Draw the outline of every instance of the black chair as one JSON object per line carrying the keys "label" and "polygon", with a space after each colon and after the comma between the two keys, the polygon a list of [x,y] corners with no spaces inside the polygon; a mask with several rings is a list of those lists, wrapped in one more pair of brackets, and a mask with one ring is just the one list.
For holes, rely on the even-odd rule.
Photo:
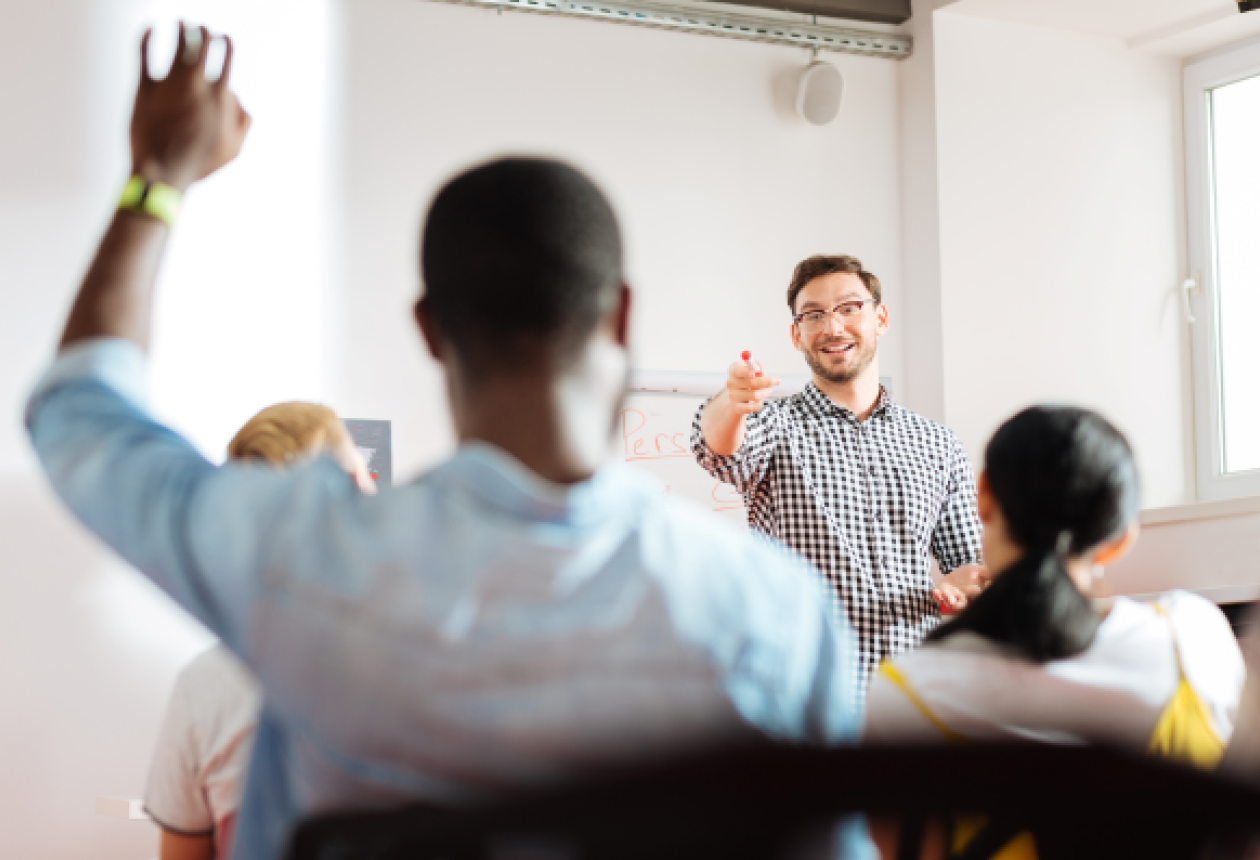
{"label": "black chair", "polygon": [[293,833],[288,860],[685,860],[776,860],[780,858],[824,856],[829,825],[850,812],[899,821],[896,860],[918,860],[928,822],[948,822],[961,815],[982,814],[988,822],[956,858],[974,860],[990,857],[1020,831],[1033,833],[1040,860],[1115,860],[1125,858],[1185,860],[1234,856],[1260,831],[1260,790],[1164,761],[1104,749],[1037,745],[990,746],[818,750],[798,747],[759,747],[713,752],[645,766],[587,782],[543,790],[502,803],[448,812],[418,807],[382,812],[327,816],[305,822]]}

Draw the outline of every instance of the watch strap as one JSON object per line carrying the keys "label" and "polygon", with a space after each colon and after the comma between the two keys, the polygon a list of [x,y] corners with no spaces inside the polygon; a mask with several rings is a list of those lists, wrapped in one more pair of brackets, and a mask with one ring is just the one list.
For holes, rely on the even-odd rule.
{"label": "watch strap", "polygon": [[139,176],[132,176],[127,183],[120,198],[118,206],[120,210],[139,212],[158,219],[169,226],[173,226],[182,202],[182,192],[162,182],[150,182]]}

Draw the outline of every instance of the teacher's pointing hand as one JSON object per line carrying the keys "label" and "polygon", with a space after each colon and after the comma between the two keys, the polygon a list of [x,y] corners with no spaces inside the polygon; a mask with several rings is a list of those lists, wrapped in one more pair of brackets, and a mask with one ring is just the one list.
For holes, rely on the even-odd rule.
{"label": "teacher's pointing hand", "polygon": [[745,420],[747,416],[759,411],[779,380],[761,373],[759,365],[755,370],[749,360],[741,360],[733,363],[729,368],[725,389],[706,404],[701,415],[701,428],[706,445],[715,453],[722,456],[733,455],[743,445]]}
{"label": "teacher's pointing hand", "polygon": [[764,402],[776,386],[780,384],[780,380],[766,375],[755,375],[748,362],[741,360],[733,363],[728,370],[728,376],[726,384],[726,392],[731,409],[741,416],[751,414],[760,410]]}

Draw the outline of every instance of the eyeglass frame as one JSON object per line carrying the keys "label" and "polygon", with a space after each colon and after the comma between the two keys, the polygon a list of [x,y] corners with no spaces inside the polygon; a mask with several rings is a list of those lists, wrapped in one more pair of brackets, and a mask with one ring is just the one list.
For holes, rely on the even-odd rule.
{"label": "eyeglass frame", "polygon": [[827,311],[817,310],[804,311],[793,316],[793,324],[800,328],[802,318],[809,314],[818,313],[824,313],[832,318],[836,318],[838,310],[846,306],[859,305],[859,310],[851,316],[856,316],[861,314],[861,306],[868,304],[878,305],[882,303],[870,298],[869,300],[847,300],[836,305]]}

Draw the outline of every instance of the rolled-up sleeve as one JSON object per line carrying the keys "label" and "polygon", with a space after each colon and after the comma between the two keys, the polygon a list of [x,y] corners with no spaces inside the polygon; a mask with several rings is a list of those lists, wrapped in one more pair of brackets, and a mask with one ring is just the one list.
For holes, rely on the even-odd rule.
{"label": "rolled-up sleeve", "polygon": [[27,405],[26,422],[34,448],[56,492],[74,514],[93,532],[219,636],[235,652],[245,654],[247,621],[261,570],[267,562],[277,521],[298,493],[315,489],[296,475],[280,475],[268,469],[218,468],[206,460],[186,439],[152,419],[147,410],[145,394],[146,358],[138,346],[121,339],[98,339],[64,350],[39,382]]}
{"label": "rolled-up sleeve", "polygon": [[978,517],[976,482],[971,464],[958,440],[951,433],[952,450],[950,458],[948,491],[932,536],[931,546],[942,572],[948,573],[963,565],[981,563],[981,525]]}
{"label": "rolled-up sleeve", "polygon": [[699,465],[715,478],[733,486],[747,497],[765,479],[774,443],[774,433],[773,406],[766,406],[759,412],[746,417],[744,441],[740,449],[731,455],[721,455],[713,452],[704,439],[701,423],[704,406],[700,406],[694,417],[691,432],[691,449]]}

